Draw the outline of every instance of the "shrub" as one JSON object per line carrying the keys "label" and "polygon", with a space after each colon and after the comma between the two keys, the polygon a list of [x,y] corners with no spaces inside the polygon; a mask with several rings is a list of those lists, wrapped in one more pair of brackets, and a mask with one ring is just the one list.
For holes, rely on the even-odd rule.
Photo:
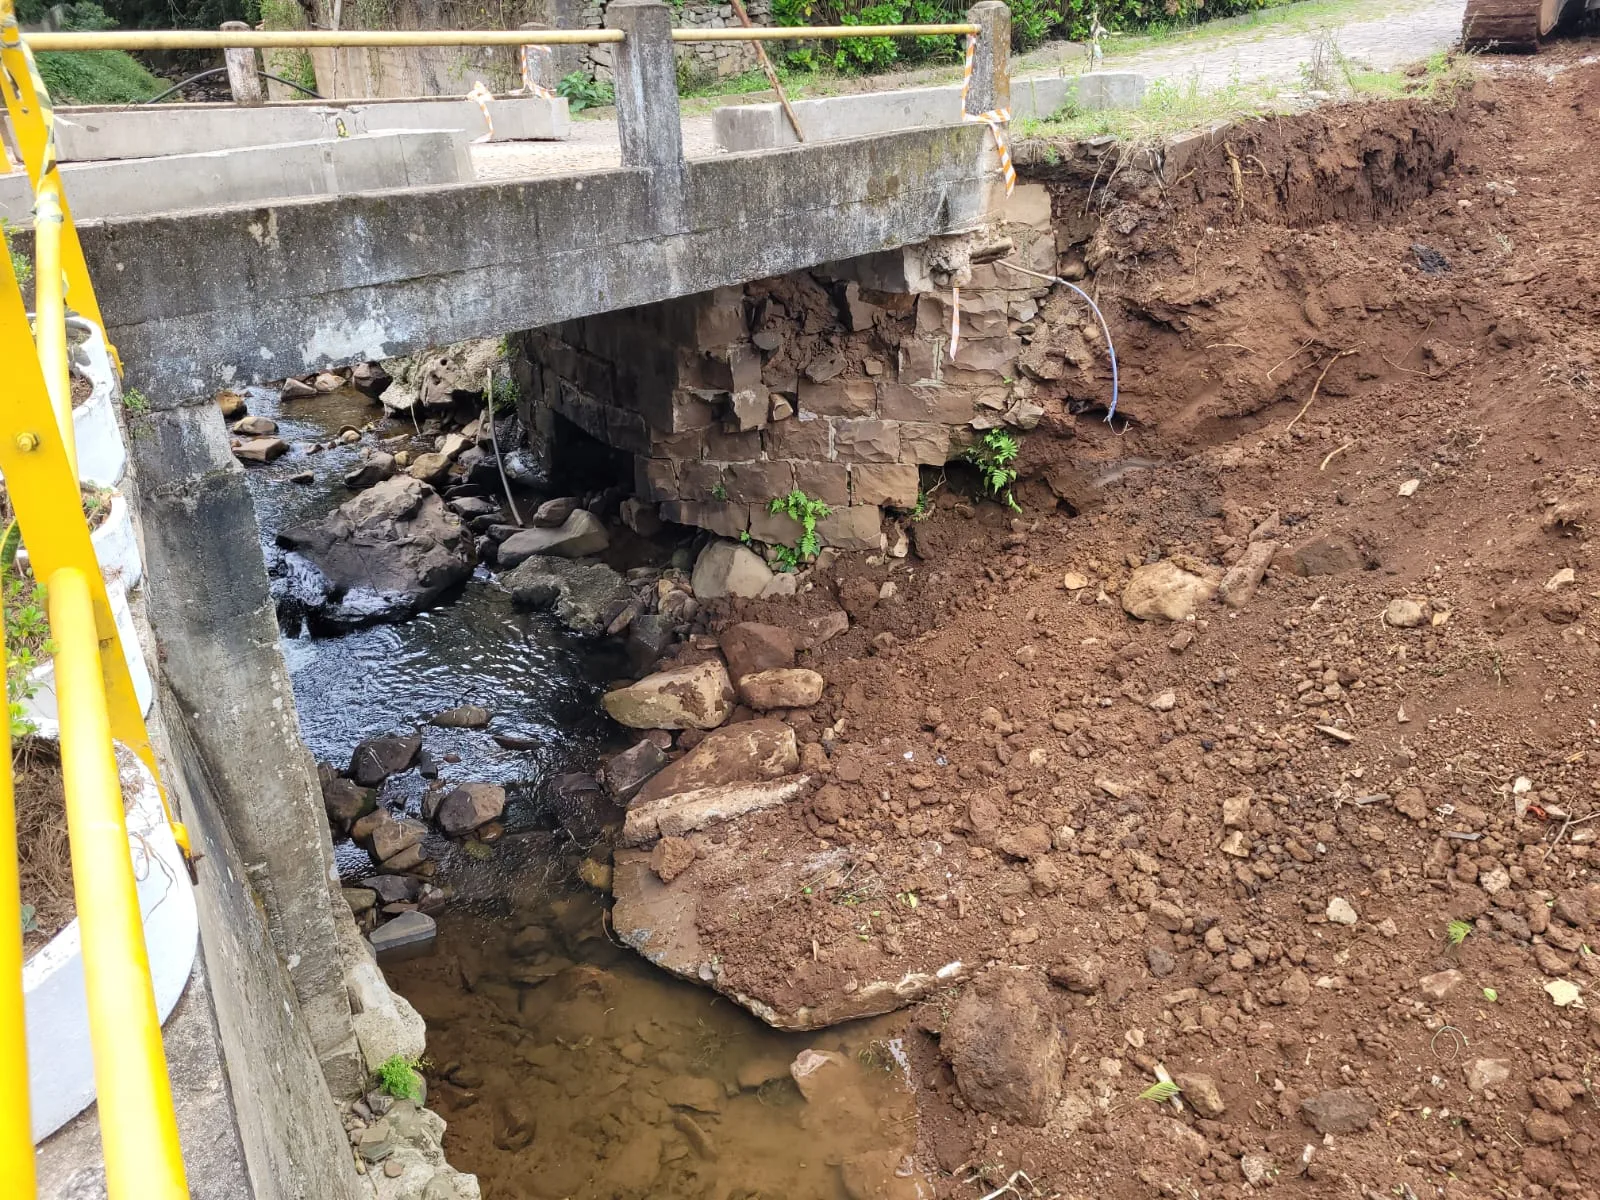
{"label": "shrub", "polygon": [[567,98],[571,112],[579,112],[589,107],[607,106],[615,102],[614,89],[611,83],[598,81],[582,71],[574,71],[563,77],[555,86],[557,95]]}
{"label": "shrub", "polygon": [[[125,104],[148,100],[163,91],[166,85],[130,55],[122,51],[99,50],[66,52],[41,52],[35,55],[39,73],[54,103]],[[115,27],[115,23],[98,4],[85,2],[61,6],[60,30],[69,31],[96,31]],[[43,14],[42,4],[19,6],[19,19],[36,22]]]}

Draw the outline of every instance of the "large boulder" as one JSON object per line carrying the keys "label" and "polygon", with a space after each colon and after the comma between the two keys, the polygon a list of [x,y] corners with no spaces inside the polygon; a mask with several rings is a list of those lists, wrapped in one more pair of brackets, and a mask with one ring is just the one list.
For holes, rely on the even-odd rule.
{"label": "large boulder", "polygon": [[454,411],[465,419],[482,409],[488,371],[492,366],[501,378],[505,376],[504,357],[498,339],[471,339],[425,353],[386,360],[381,367],[392,379],[381,394],[381,402],[391,412],[412,413],[416,408],[432,416]]}
{"label": "large boulder", "polygon": [[812,670],[801,668],[777,668],[740,676],[738,680],[738,692],[741,699],[752,708],[759,711],[810,707],[820,700],[825,684],[823,676]]}
{"label": "large boulder", "polygon": [[1182,621],[1193,615],[1199,606],[1216,595],[1220,574],[1204,564],[1193,562],[1181,565],[1170,560],[1163,561],[1138,567],[1131,574],[1122,594],[1123,609],[1134,617],[1145,620]]}
{"label": "large boulder", "polygon": [[779,720],[763,719],[742,722],[713,731],[684,756],[660,770],[639,790],[633,803],[642,804],[680,793],[737,782],[771,780],[795,773],[800,765],[794,730]]}
{"label": "large boulder", "polygon": [[551,611],[567,628],[583,636],[601,636],[632,600],[632,594],[622,576],[603,563],[585,563],[558,557],[536,555],[525,559],[512,570],[500,576],[499,581],[510,593],[513,604],[519,607]]}
{"label": "large boulder", "polygon": [[506,793],[502,786],[486,783],[467,783],[458,787],[448,794],[439,808],[437,819],[444,832],[454,836],[464,835],[501,816],[506,805]]}
{"label": "large boulder", "polygon": [[982,974],[962,995],[942,1028],[941,1051],[950,1063],[962,1095],[975,1110],[1025,1125],[1044,1126],[1060,1097],[1067,1045],[1056,1023],[1048,990],[1041,975],[1021,968],[997,966]]}
{"label": "large boulder", "polygon": [[733,710],[733,688],[721,660],[708,661],[652,674],[632,685],[609,692],[603,698],[603,706],[613,719],[626,726],[643,729],[714,729],[725,721]]}
{"label": "large boulder", "polygon": [[535,528],[523,530],[504,540],[499,547],[497,561],[502,567],[515,567],[532,556],[556,556],[571,559],[602,553],[609,545],[609,537],[601,520],[587,509],[577,509],[572,512],[561,525],[554,528]]}
{"label": "large boulder", "polygon": [[280,531],[276,541],[315,572],[310,580],[301,571],[293,597],[313,622],[340,628],[405,619],[438,600],[450,588],[468,578],[476,561],[474,540],[464,524],[431,487],[406,475],[380,481],[320,519]]}
{"label": "large boulder", "polygon": [[746,547],[731,541],[719,540],[710,544],[701,552],[694,565],[691,582],[695,596],[702,599],[714,599],[726,597],[759,598],[774,575],[764,561]]}
{"label": "large boulder", "polygon": [[347,774],[361,787],[377,787],[389,776],[407,770],[417,761],[423,741],[420,729],[409,733],[386,735],[365,739],[355,747]]}

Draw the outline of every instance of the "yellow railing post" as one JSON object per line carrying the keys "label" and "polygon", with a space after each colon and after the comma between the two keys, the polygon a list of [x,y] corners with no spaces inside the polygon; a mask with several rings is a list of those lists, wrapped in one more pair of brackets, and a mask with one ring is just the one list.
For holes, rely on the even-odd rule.
{"label": "yellow railing post", "polygon": [[[0,1195],[31,1198],[35,1193],[35,1162],[32,1142],[24,995],[22,980],[23,950],[16,814],[14,796],[9,711],[0,716]],[[0,636],[0,668],[8,661],[8,652]]]}
{"label": "yellow railing post", "polygon": [[36,189],[35,218],[35,342],[69,466],[76,478],[77,463],[67,342],[65,298],[63,293],[62,246],[64,223],[59,177],[52,169]]}
{"label": "yellow railing post", "polygon": [[89,578],[78,568],[62,567],[46,581],[51,632],[58,647],[54,658],[60,728],[60,745],[77,914],[80,930],[102,1142],[109,1200],[187,1200],[188,1195],[130,851],[128,831],[101,672],[99,640]]}
{"label": "yellow railing post", "polygon": [[[87,265],[64,193],[60,190],[57,158],[54,143],[54,113],[47,90],[37,72],[32,52],[21,38],[12,0],[0,0],[0,86],[17,143],[30,179],[37,192],[44,180],[53,177],[62,220],[59,271],[76,311],[106,332],[105,326],[89,276]],[[35,277],[37,289],[44,279],[43,262],[39,262]],[[120,368],[120,362],[107,336],[107,345]]]}

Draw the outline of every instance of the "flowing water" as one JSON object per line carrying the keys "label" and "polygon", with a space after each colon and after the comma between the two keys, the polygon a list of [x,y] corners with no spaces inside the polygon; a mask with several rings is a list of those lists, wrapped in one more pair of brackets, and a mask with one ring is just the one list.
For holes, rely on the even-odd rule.
{"label": "flowing water", "polygon": [[[910,1171],[915,1134],[902,1057],[886,1020],[806,1035],[780,1034],[708,990],[669,978],[611,939],[604,898],[575,878],[581,852],[555,831],[540,800],[550,778],[568,771],[591,771],[605,749],[627,744],[599,711],[598,692],[625,669],[619,654],[573,638],[544,615],[518,612],[482,569],[451,602],[406,621],[320,638],[292,628],[283,637],[304,739],[317,759],[343,766],[359,739],[420,723],[444,708],[479,703],[496,714],[488,731],[424,728],[426,747],[446,780],[498,782],[508,787],[507,834],[488,847],[430,836],[426,846],[450,899],[432,952],[384,966],[390,981],[428,1020],[429,1102],[450,1123],[445,1145],[453,1165],[479,1175],[487,1200],[703,1197],[707,1200],[835,1200],[932,1194]],[[307,444],[333,442],[343,426],[363,427],[380,414],[376,404],[349,390],[282,403],[271,392],[251,391],[250,412],[274,418],[293,452],[249,474],[264,546],[274,562],[276,530],[323,514],[350,496],[341,479],[359,460],[359,447],[339,445],[307,454]],[[385,784],[383,802],[415,815],[424,783],[414,771]],[[808,1079],[809,1102],[791,1077],[790,1064],[808,1048],[836,1055]],[[346,841],[335,850],[347,884],[373,870],[365,853]],[[504,750],[491,734],[516,733],[533,749]]]}

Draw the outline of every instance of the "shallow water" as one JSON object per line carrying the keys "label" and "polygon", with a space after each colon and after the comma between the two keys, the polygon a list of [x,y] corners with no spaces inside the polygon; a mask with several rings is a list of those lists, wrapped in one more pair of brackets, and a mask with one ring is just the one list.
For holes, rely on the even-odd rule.
{"label": "shallow water", "polygon": [[[425,728],[425,746],[446,779],[507,784],[506,837],[472,851],[435,834],[426,845],[440,865],[435,881],[453,894],[432,953],[384,965],[390,981],[429,1021],[429,1102],[451,1123],[444,1144],[454,1166],[479,1174],[487,1200],[664,1196],[735,1200],[841,1200],[848,1195],[913,1198],[925,1191],[906,1166],[915,1138],[910,1103],[887,1021],[806,1035],[780,1034],[710,991],[670,978],[610,939],[603,898],[573,879],[579,852],[551,830],[539,803],[541,790],[555,774],[593,769],[604,747],[627,743],[598,709],[598,692],[624,669],[620,655],[574,639],[546,616],[519,612],[481,569],[452,602],[406,621],[321,638],[294,631],[283,637],[303,738],[317,759],[344,766],[359,739],[422,722],[443,708],[480,703],[496,714],[487,732]],[[359,446],[305,453],[305,443],[332,441],[342,425],[366,425],[380,410],[358,393],[345,391],[280,404],[273,393],[252,391],[249,411],[275,419],[292,453],[248,472],[265,550],[280,527],[321,515],[350,496],[341,479],[359,460]],[[807,1103],[789,1075],[789,1064],[808,1047],[838,1052]],[[383,802],[415,812],[425,783],[414,771],[385,784]],[[346,841],[335,852],[348,883],[373,870],[366,855]],[[513,731],[537,742],[533,750],[505,751],[490,735]],[[309,470],[311,483],[290,482]]]}

